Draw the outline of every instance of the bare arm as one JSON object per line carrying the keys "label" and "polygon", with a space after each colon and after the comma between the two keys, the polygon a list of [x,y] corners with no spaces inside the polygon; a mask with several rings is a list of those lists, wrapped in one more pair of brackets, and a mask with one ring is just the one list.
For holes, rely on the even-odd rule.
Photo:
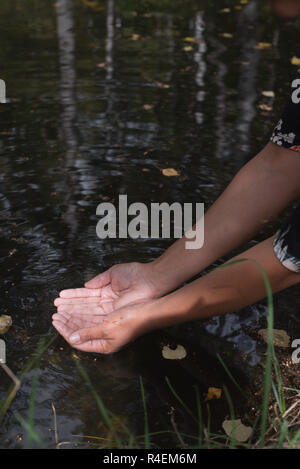
{"label": "bare arm", "polygon": [[267,223],[274,218],[285,208],[300,196],[300,157],[299,153],[282,148],[270,142],[259,154],[245,165],[237,174],[222,194],[210,208],[205,215],[205,235],[204,246],[198,250],[186,250],[184,237],[176,242],[156,260],[148,264],[149,274],[159,295],[164,294],[179,286],[185,281],[201,271],[217,259],[248,240]]}

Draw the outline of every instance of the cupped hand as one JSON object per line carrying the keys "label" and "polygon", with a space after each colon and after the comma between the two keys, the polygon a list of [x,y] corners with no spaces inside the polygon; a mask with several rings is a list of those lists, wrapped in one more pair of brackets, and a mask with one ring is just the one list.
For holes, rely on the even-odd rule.
{"label": "cupped hand", "polygon": [[53,325],[57,330],[71,346],[81,351],[92,352],[107,354],[118,351],[123,346],[151,329],[151,301],[148,301],[123,307],[109,314],[103,314],[100,312],[85,312],[85,309],[78,306],[70,309],[68,306],[61,307],[59,312],[52,316]]}
{"label": "cupped hand", "polygon": [[153,298],[158,295],[158,289],[153,278],[150,265],[133,262],[134,263],[120,264],[112,267],[94,278],[85,284],[85,288],[70,289],[61,291],[59,297],[55,299],[54,303],[60,313],[62,306],[68,306],[69,311],[75,312],[81,311],[83,307],[86,312],[93,314],[108,314],[117,309],[129,304]]}

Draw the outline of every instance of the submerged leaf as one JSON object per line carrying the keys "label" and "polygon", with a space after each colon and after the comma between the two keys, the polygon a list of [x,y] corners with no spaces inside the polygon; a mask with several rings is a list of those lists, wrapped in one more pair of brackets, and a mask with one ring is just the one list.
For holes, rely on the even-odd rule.
{"label": "submerged leaf", "polygon": [[[283,347],[285,348],[289,347],[290,338],[287,333],[287,332],[283,330],[273,329],[273,342],[275,346]],[[268,343],[268,329],[260,329],[258,332],[259,335],[261,335],[265,342]]]}
{"label": "submerged leaf", "polygon": [[239,442],[244,442],[248,440],[252,432],[252,428],[248,426],[245,426],[241,421],[241,419],[238,419],[234,420],[225,420],[222,424],[222,426],[226,434],[230,437],[232,437]]}
{"label": "submerged leaf", "polygon": [[173,360],[179,360],[185,358],[187,355],[187,353],[185,349],[182,345],[177,345],[176,349],[172,349],[168,346],[164,346],[162,350],[162,354],[163,358]]}

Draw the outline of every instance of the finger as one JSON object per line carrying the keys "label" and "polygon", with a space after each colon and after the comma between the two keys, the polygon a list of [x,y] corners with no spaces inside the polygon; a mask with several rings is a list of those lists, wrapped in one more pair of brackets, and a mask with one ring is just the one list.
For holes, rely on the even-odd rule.
{"label": "finger", "polygon": [[98,275],[92,279],[85,283],[85,287],[90,289],[94,289],[103,287],[107,285],[111,282],[111,269],[113,268],[109,268],[109,269]]}
{"label": "finger", "polygon": [[57,313],[52,316],[52,320],[61,322],[65,326],[70,329],[70,333],[84,328],[97,326],[103,320],[101,319],[92,317],[87,319],[87,317],[83,315],[70,315],[66,313]]}
{"label": "finger", "polygon": [[67,312],[71,314],[82,313],[80,314],[91,315],[101,315],[105,314],[105,312],[102,307],[98,306],[91,305],[81,304],[69,305],[71,304],[62,304],[57,306],[57,311],[60,313]]}
{"label": "finger", "polygon": [[69,336],[73,333],[69,329],[65,324],[65,323],[57,319],[56,320],[52,322],[53,327],[60,333],[67,342],[69,342]]}
{"label": "finger", "polygon": [[96,353],[107,354],[117,350],[112,350],[112,348],[108,341],[100,339],[96,339],[89,342],[86,342],[79,345],[72,345],[75,349],[86,352],[91,352]]}
{"label": "finger", "polygon": [[77,288],[75,289],[70,289],[62,290],[59,294],[60,298],[79,298],[96,297],[100,297],[101,295],[101,290],[99,289]]}
{"label": "finger", "polygon": [[56,306],[64,304],[70,304],[68,305],[77,304],[93,304],[95,305],[99,303],[99,297],[75,298],[59,298],[61,297],[54,299],[54,305]]}
{"label": "finger", "polygon": [[75,346],[80,345],[86,342],[89,342],[96,339],[104,339],[106,340],[110,337],[108,337],[102,324],[99,325],[94,327],[85,328],[77,331],[70,336],[69,340],[72,346]]}

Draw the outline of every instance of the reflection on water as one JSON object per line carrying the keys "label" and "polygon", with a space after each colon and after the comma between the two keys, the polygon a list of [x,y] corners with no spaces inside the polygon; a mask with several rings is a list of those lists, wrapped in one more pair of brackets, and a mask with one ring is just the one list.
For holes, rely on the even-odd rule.
{"label": "reflection on water", "polygon": [[[14,326],[6,337],[8,363],[17,375],[33,355],[40,339],[55,334],[51,326],[52,302],[60,289],[77,285],[113,264],[133,260],[147,261],[156,257],[169,243],[164,240],[99,240],[96,236],[96,206],[103,200],[116,201],[119,193],[127,193],[131,201],[202,202],[209,206],[241,165],[259,150],[267,139],[284,101],[285,90],[293,72],[288,58],[297,54],[296,30],[280,25],[254,0],[240,10],[225,11],[228,2],[188,1],[175,8],[173,2],[142,2],[115,0],[88,2],[81,0],[59,0],[54,4],[32,0],[12,5],[9,0],[2,0],[0,10],[0,75],[7,83],[7,104],[0,106],[0,136],[1,312],[13,316]],[[215,357],[217,351],[234,366],[237,377],[243,368],[249,375],[261,358],[262,347],[257,344],[255,331],[265,324],[265,304],[261,303],[241,312],[148,335],[112,357],[78,355],[107,406],[137,433],[143,433],[143,411],[140,397],[139,374],[144,378],[153,431],[170,426],[168,412],[171,405],[176,406],[163,378],[167,375],[189,402],[193,401],[193,385],[197,383],[203,397],[210,385],[221,385],[226,379]],[[25,433],[14,414],[17,410],[25,419],[35,372],[38,379],[36,406],[37,430],[47,444],[54,445],[52,401],[56,407],[60,441],[76,442],[75,435],[103,433],[103,425],[75,364],[71,348],[58,337],[50,346],[37,369],[26,374],[20,391],[5,419],[0,434],[0,446],[23,447],[26,443]],[[189,358],[181,364],[166,363],[161,357],[161,345],[175,338],[187,346]],[[287,294],[278,295],[278,323],[292,334],[294,323],[285,316],[298,299],[295,294],[291,305]],[[157,168],[174,167],[181,173],[179,178],[165,178]],[[227,411],[221,401],[213,415],[216,428]],[[4,396],[10,382],[1,373],[0,398]],[[273,47],[267,50],[253,48],[258,41],[272,43]],[[274,103],[260,95],[263,90],[275,91]],[[177,415],[182,426],[189,425],[178,408]],[[258,107],[262,103],[274,106],[269,113]],[[235,399],[236,408],[244,404]],[[164,445],[175,444],[166,438]]]}

